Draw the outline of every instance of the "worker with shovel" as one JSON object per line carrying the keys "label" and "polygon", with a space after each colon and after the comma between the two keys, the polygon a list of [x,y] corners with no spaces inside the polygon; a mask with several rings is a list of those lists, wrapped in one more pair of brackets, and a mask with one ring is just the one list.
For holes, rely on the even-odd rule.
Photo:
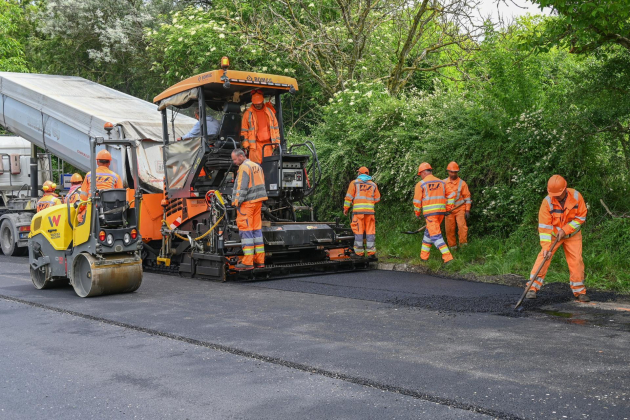
{"label": "worker with shovel", "polygon": [[344,203],[344,215],[347,215],[350,207],[352,206],[352,218],[351,227],[355,236],[354,251],[357,256],[363,257],[365,252],[364,247],[364,233],[365,235],[365,246],[368,256],[372,256],[376,254],[375,243],[375,214],[374,207],[376,203],[380,201],[380,193],[377,186],[369,175],[369,170],[365,166],[358,169],[358,177],[354,180],[349,185]]}
{"label": "worker with shovel", "polygon": [[566,180],[561,175],[553,175],[548,182],[548,196],[543,200],[539,212],[539,223],[538,228],[542,250],[538,255],[535,265],[530,276],[529,289],[525,297],[529,299],[534,299],[541,288],[551,260],[557,249],[562,245],[570,272],[570,285],[573,293],[580,302],[586,302],[590,301],[584,285],[584,265],[582,257],[582,243],[581,226],[585,223],[587,212],[586,204],[581,194],[574,189],[568,188]]}
{"label": "worker with shovel", "polygon": [[421,252],[421,259],[426,262],[429,258],[431,246],[434,245],[440,250],[445,265],[454,259],[442,236],[440,225],[445,216],[452,206],[447,203],[445,182],[432,175],[432,168],[429,163],[423,162],[418,169],[418,175],[423,179],[416,184],[414,197],[413,201],[414,205],[414,212],[418,219],[422,213],[426,220],[426,229],[424,234]]}

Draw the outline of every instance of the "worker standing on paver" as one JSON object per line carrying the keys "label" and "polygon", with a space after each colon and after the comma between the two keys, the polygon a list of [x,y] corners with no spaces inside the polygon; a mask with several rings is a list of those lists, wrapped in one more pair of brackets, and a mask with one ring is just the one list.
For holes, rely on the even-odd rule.
{"label": "worker standing on paver", "polygon": [[[256,163],[261,164],[263,157],[263,148],[265,144],[280,144],[280,137],[279,124],[275,114],[275,110],[271,104],[264,102],[264,96],[261,90],[255,89],[251,95],[252,106],[245,111],[242,118],[241,131],[241,135],[243,138],[242,147],[248,151],[249,159]],[[264,147],[264,156],[271,156],[273,152],[274,147]]]}
{"label": "worker standing on paver", "polygon": [[262,168],[256,163],[247,158],[242,149],[236,149],[231,153],[232,162],[240,167],[234,184],[232,198],[232,205],[237,208],[236,224],[239,230],[244,257],[235,267],[238,271],[250,270],[254,268],[264,268],[265,257],[262,230],[261,210],[263,201],[267,200],[264,175]]}
{"label": "worker standing on paver", "polygon": [[375,214],[374,205],[380,201],[380,193],[377,186],[369,175],[369,170],[365,166],[358,169],[358,177],[354,180],[349,185],[344,203],[344,215],[347,215],[350,207],[352,206],[352,221],[351,226],[355,237],[354,244],[354,251],[357,256],[363,257],[365,253],[364,246],[364,234],[365,236],[365,246],[368,256],[372,256],[376,254],[375,243]]}
{"label": "worker standing on paver", "polygon": [[418,175],[423,179],[416,184],[414,198],[414,211],[417,218],[422,214],[425,218],[426,222],[426,228],[423,239],[421,254],[421,259],[426,262],[429,258],[431,245],[435,245],[440,251],[445,264],[453,260],[452,255],[443,239],[441,232],[440,225],[451,205],[447,205],[445,182],[432,175],[432,168],[429,163],[423,162],[418,169]]}
{"label": "worker standing on paver", "polygon": [[[568,188],[566,180],[561,175],[553,175],[548,182],[548,196],[543,200],[539,212],[539,223],[538,228],[542,250],[539,253],[530,277],[531,287],[526,296],[527,299],[534,299],[544,283],[544,279],[554,254],[559,247],[563,247],[570,274],[570,286],[575,297],[581,302],[586,302],[590,301],[584,285],[584,265],[582,257],[582,242],[581,227],[586,222],[587,208],[585,202],[581,194],[574,189]],[[536,279],[533,278],[539,265],[543,262],[546,256],[547,258]],[[551,251],[552,238],[558,238],[558,244]]]}
{"label": "worker standing on paver", "polygon": [[37,212],[39,212],[47,208],[55,205],[62,204],[61,200],[58,197],[54,192],[56,188],[56,184],[51,181],[46,181],[43,183],[42,190],[44,191],[44,195],[41,197],[36,206]]}
{"label": "worker standing on paver", "polygon": [[67,195],[65,196],[64,203],[65,204],[69,203],[72,204],[79,200],[80,200],[81,186],[83,182],[83,179],[81,175],[75,172],[71,177],[71,187]]}
{"label": "worker standing on paver", "polygon": [[447,167],[449,177],[444,180],[446,189],[447,203],[452,206],[452,212],[445,216],[445,228],[448,246],[451,250],[458,249],[455,231],[457,226],[459,241],[459,246],[467,245],[467,234],[468,232],[467,221],[469,217],[472,203],[471,196],[467,183],[459,177],[459,165],[453,161]]}

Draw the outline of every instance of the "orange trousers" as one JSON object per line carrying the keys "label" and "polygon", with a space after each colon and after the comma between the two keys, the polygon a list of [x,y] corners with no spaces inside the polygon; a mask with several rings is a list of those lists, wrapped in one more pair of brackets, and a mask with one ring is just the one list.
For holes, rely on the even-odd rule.
{"label": "orange trousers", "polygon": [[[249,150],[249,159],[256,163],[261,164],[263,157],[263,146],[271,143],[271,140],[265,142],[261,142],[257,141],[256,147],[255,149],[251,148]],[[268,146],[264,148],[264,157],[272,156],[275,147]]]}
{"label": "orange trousers", "polygon": [[375,214],[359,214],[353,213],[351,227],[355,236],[354,251],[358,256],[363,256],[365,252],[364,247],[364,234],[365,236],[365,247],[367,250],[368,255],[374,255],[376,251],[375,246]]}
{"label": "orange trousers", "polygon": [[570,286],[575,296],[582,294],[586,294],[586,290],[584,284],[584,265],[582,257],[582,236],[580,230],[575,235],[569,238],[561,240],[556,246],[552,252],[552,257],[545,263],[536,279],[533,278],[535,272],[544,259],[542,249],[539,254],[530,275],[530,281],[533,280],[532,288],[539,291],[543,284],[548,268],[555,253],[561,246],[563,247],[570,274]]}
{"label": "orange trousers", "polygon": [[421,259],[425,261],[429,259],[431,246],[434,245],[440,250],[444,263],[453,260],[453,257],[443,239],[441,232],[440,225],[445,216],[439,215],[437,216],[430,216],[426,217],[426,226],[421,251]]}
{"label": "orange trousers", "polygon": [[237,210],[237,216],[236,221],[241,241],[244,256],[241,263],[249,267],[255,264],[264,264],[265,255],[263,238],[261,229],[262,227],[261,212],[262,202],[244,202]]}
{"label": "orange trousers", "polygon": [[448,247],[453,247],[457,245],[455,229],[457,227],[459,235],[459,244],[460,246],[467,243],[467,237],[468,229],[465,214],[466,213],[465,206],[461,206],[453,211],[450,215],[445,216],[445,229]]}

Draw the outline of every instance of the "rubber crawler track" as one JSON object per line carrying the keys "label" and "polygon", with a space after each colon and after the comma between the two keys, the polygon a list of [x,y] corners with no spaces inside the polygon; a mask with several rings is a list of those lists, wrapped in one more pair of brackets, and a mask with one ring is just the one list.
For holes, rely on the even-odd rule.
{"label": "rubber crawler track", "polygon": [[431,395],[410,389],[388,385],[368,379],[335,372],[260,354],[222,345],[199,340],[124,323],[41,304],[0,294],[0,299],[52,311],[106,324],[145,333],[154,336],[158,336],[198,346],[239,356],[257,360],[301,371],[368,387],[412,397],[421,400],[459,409],[487,415],[504,420],[523,420],[523,418],[510,414],[470,404],[460,402],[441,397]]}

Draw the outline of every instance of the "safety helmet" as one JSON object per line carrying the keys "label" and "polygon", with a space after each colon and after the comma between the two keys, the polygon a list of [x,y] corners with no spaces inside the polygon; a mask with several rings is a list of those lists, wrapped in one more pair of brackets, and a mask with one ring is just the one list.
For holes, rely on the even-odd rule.
{"label": "safety helmet", "polygon": [[74,173],[71,177],[70,182],[72,183],[70,184],[82,183],[83,181],[83,179],[81,175],[77,173]]}
{"label": "safety helmet", "polygon": [[98,152],[96,158],[98,160],[102,160],[111,161],[111,157],[112,159],[110,152],[104,149]]}
{"label": "safety helmet", "polygon": [[364,174],[369,175],[369,169],[366,167],[363,166],[359,168],[357,172],[360,174]]}
{"label": "safety helmet", "polygon": [[420,175],[423,171],[428,170],[432,170],[432,168],[430,164],[426,162],[424,162],[420,164],[418,168],[418,175]]}
{"label": "safety helmet", "polygon": [[548,194],[552,197],[557,197],[561,196],[566,189],[567,185],[566,180],[562,176],[558,175],[554,175],[549,179],[547,188],[548,190]]}
{"label": "safety helmet", "polygon": [[260,90],[257,89],[252,91],[252,95],[251,96],[252,100],[252,104],[260,104],[264,102],[264,96],[261,90]]}
{"label": "safety helmet", "polygon": [[460,170],[459,165],[455,162],[453,161],[449,163],[447,167],[447,171],[450,171],[457,172]]}
{"label": "safety helmet", "polygon": [[42,190],[45,192],[53,192],[56,188],[57,187],[56,184],[51,181],[46,181],[43,183]]}

